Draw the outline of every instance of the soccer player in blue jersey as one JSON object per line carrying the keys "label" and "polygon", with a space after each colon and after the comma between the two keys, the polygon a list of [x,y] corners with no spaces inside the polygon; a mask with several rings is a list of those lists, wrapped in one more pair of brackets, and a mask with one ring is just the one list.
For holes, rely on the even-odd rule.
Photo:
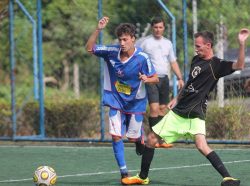
{"label": "soccer player in blue jersey", "polygon": [[96,41],[99,34],[106,26],[109,20],[107,16],[99,20],[99,21],[96,29],[89,38],[86,45],[86,50],[90,53],[103,58],[105,62],[104,69],[104,86],[103,105],[110,107],[109,116],[109,131],[112,136],[112,144],[115,157],[121,173],[121,178],[127,177],[128,175],[124,154],[124,146],[122,138],[125,134],[129,140],[134,142],[142,140],[141,133],[142,135],[142,129],[143,115],[146,111],[147,99],[145,88],[145,83],[156,83],[159,81],[154,68],[147,54],[140,49],[135,47],[135,39],[136,28],[133,24],[125,23],[120,24],[116,29],[116,33],[119,43],[116,45],[96,45]]}
{"label": "soccer player in blue jersey", "polygon": [[249,36],[250,32],[248,29],[241,29],[238,35],[239,47],[239,51],[238,58],[236,62],[224,60],[214,56],[213,49],[214,38],[213,33],[207,31],[199,32],[194,35],[195,41],[195,49],[197,54],[193,59],[191,64],[189,77],[187,82],[177,97],[168,104],[168,108],[171,109],[164,117],[162,120],[152,127],[152,132],[148,134],[147,141],[142,157],[141,164],[141,170],[139,174],[135,176],[122,179],[122,183],[126,185],[141,184],[149,184],[149,180],[148,176],[149,170],[154,154],[155,144],[161,140],[162,140],[168,143],[174,142],[180,138],[185,138],[189,137],[195,141],[196,148],[207,158],[215,169],[223,178],[221,186],[240,186],[240,180],[233,178],[229,173],[217,153],[208,146],[206,139],[206,134],[205,123],[207,104],[209,94],[215,87],[220,77],[223,77],[232,73],[236,70],[240,70],[244,68],[245,52],[246,41]]}

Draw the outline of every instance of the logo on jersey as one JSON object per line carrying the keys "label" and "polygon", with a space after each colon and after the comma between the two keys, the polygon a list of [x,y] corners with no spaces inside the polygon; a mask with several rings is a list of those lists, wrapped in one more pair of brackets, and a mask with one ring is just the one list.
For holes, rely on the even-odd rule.
{"label": "logo on jersey", "polygon": [[208,100],[206,99],[204,104],[207,106],[208,102]]}
{"label": "logo on jersey", "polygon": [[191,83],[188,87],[188,89],[190,92],[194,92],[195,90],[192,84]]}
{"label": "logo on jersey", "polygon": [[118,77],[123,77],[124,75],[123,71],[119,69],[118,70],[116,73]]}
{"label": "logo on jersey", "polygon": [[201,71],[201,68],[198,66],[194,67],[194,68],[191,74],[194,79],[197,75],[199,75]]}
{"label": "logo on jersey", "polygon": [[188,88],[188,92],[191,92],[198,93],[198,90],[195,89],[192,83],[186,88]]}

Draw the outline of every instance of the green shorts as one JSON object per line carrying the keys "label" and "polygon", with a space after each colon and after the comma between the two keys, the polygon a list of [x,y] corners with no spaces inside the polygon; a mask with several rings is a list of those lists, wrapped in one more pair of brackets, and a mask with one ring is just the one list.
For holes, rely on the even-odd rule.
{"label": "green shorts", "polygon": [[152,128],[154,132],[158,135],[167,143],[171,143],[179,139],[190,139],[194,140],[195,135],[197,134],[201,134],[206,135],[205,121],[198,118],[191,118],[193,119],[188,118],[184,118],[176,114],[172,111],[169,111],[160,122],[159,122],[154,126]]}

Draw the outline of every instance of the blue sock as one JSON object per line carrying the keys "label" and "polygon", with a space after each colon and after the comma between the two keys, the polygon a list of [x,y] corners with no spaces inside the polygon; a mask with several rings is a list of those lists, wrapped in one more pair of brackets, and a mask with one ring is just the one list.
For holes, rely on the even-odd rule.
{"label": "blue sock", "polygon": [[113,150],[117,163],[120,169],[121,174],[127,174],[128,172],[126,165],[124,153],[124,145],[122,140],[120,140],[116,142],[112,141],[114,142],[112,142]]}

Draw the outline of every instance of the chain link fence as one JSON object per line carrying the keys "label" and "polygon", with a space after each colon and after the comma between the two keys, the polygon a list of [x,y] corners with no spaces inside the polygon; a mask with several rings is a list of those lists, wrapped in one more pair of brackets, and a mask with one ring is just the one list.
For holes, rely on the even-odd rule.
{"label": "chain link fence", "polygon": [[[97,25],[98,18],[104,15],[110,17],[110,21],[107,27],[102,31],[102,40],[103,44],[117,43],[114,31],[116,26],[122,22],[129,22],[135,24],[137,28],[137,40],[150,34],[150,21],[155,16],[162,16],[166,21],[165,37],[176,43],[176,53],[181,70],[185,68],[184,57],[184,45],[186,45],[188,57],[186,66],[188,67],[194,54],[193,43],[193,34],[196,27],[198,31],[209,30],[215,33],[216,39],[215,53],[221,51],[218,42],[222,42],[224,58],[235,61],[237,57],[237,34],[241,27],[248,27],[250,14],[247,8],[249,4],[248,0],[235,1],[231,0],[192,1],[128,0],[124,1],[110,0],[59,0],[42,0],[42,27],[43,41],[42,45],[43,53],[43,83],[45,118],[44,116],[45,132],[45,138],[56,139],[78,140],[82,139],[91,140],[109,140],[107,110],[100,107],[100,101],[102,78],[100,71],[102,70],[100,62],[98,58],[90,55],[85,51],[84,46],[88,38]],[[38,75],[36,69],[36,59],[34,62],[34,43],[33,30],[34,24],[31,19],[37,20],[37,4],[32,0],[13,0],[14,10],[14,38],[15,68],[10,70],[9,47],[10,49],[9,30],[10,18],[6,12],[1,17],[0,27],[1,25],[0,36],[2,45],[0,47],[0,77],[1,89],[0,134],[3,138],[13,137],[13,129],[11,117],[11,82],[15,80],[15,100],[17,125],[15,135],[20,136],[32,136],[37,135],[41,132],[39,126],[39,102],[36,96],[36,86]],[[224,97],[226,111],[217,105],[218,94],[216,89],[211,95],[210,101],[212,109],[208,111],[209,137],[217,140],[224,139],[245,141],[249,139],[250,131],[244,130],[250,128],[248,123],[250,106],[249,98],[250,94],[249,82],[250,74],[250,45],[248,41],[246,52],[246,68],[241,72],[237,72],[224,78]],[[217,125],[223,132],[213,135]],[[221,112],[219,116],[215,115],[215,110]],[[240,14],[236,13],[235,9],[241,9]],[[174,16],[174,20],[169,16],[168,11]],[[171,86],[173,86],[173,75],[171,75]],[[187,32],[184,32],[184,23],[187,27]],[[145,126],[147,129],[147,118],[145,117]],[[173,32],[173,24],[176,28],[176,33]],[[231,135],[234,129],[238,134]],[[20,5],[26,9],[26,15]],[[176,40],[173,41],[173,35],[176,34]],[[187,6],[184,12],[184,2]],[[11,71],[14,79],[10,78]],[[187,22],[183,22],[184,15]],[[219,6],[221,11],[216,11]],[[230,130],[230,134],[224,132]]]}

